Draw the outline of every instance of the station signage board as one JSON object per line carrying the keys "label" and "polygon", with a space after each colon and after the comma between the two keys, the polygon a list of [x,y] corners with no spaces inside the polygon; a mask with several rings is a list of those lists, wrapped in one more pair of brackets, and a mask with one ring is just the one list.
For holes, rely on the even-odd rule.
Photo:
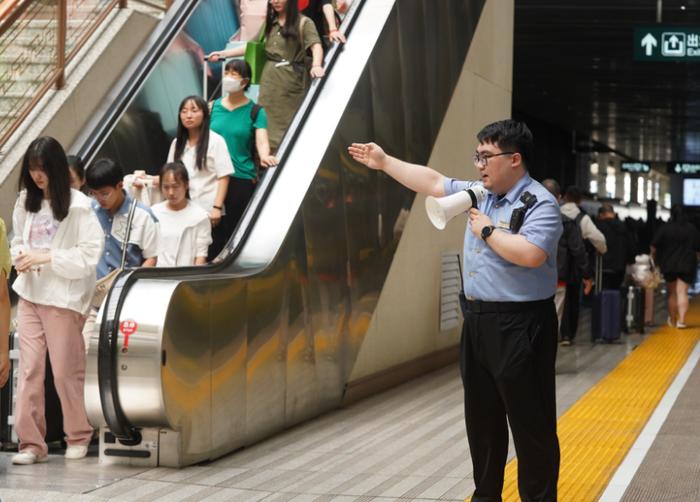
{"label": "station signage board", "polygon": [[625,172],[636,173],[646,173],[650,172],[651,168],[650,163],[646,162],[632,162],[626,161],[628,162],[621,162],[620,167],[621,171]]}
{"label": "station signage board", "polygon": [[667,171],[669,174],[692,175],[700,175],[700,163],[696,163],[686,162],[676,161],[678,162],[669,162],[667,165]]}
{"label": "station signage board", "polygon": [[691,27],[669,26],[664,27],[654,26],[652,27],[639,27],[634,29],[634,59],[638,61],[673,61],[700,62],[700,27]]}

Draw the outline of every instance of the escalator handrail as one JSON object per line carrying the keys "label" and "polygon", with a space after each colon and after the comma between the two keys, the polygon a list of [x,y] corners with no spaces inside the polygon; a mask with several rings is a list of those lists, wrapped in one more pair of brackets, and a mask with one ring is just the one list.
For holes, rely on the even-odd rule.
{"label": "escalator handrail", "polygon": [[[134,444],[140,441],[140,432],[128,419],[123,411],[118,391],[118,371],[117,367],[119,320],[124,301],[131,286],[139,280],[150,278],[169,279],[225,273],[244,245],[269,193],[284,166],[288,151],[292,149],[305,121],[322,89],[326,78],[314,80],[284,136],[278,150],[279,166],[270,170],[262,177],[253,199],[237,229],[227,245],[227,256],[222,262],[207,266],[154,269],[150,268],[141,268],[122,272],[117,278],[105,300],[98,342],[98,385],[104,418],[111,432],[124,444]],[[110,110],[111,129],[134,97],[146,75],[142,74],[140,80],[130,79],[128,103],[114,107],[120,111]],[[356,0],[341,25],[346,36],[350,35],[355,22],[366,0]],[[324,59],[326,75],[332,71],[342,49],[342,45],[335,43]],[[106,138],[105,127],[100,131],[104,136],[86,141],[85,158],[91,159]],[[163,30],[172,36],[173,30]],[[179,11],[174,5],[170,10]],[[145,65],[151,69],[156,65]],[[179,0],[178,7],[185,0]],[[157,59],[163,55],[163,49]]]}

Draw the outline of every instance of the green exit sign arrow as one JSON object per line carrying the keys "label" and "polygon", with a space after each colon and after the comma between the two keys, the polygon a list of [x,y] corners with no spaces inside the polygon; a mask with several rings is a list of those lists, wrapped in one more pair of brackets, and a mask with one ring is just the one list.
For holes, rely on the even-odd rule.
{"label": "green exit sign arrow", "polygon": [[635,28],[634,34],[634,59],[640,61],[700,61],[700,27],[688,27],[670,26],[664,27],[654,26]]}

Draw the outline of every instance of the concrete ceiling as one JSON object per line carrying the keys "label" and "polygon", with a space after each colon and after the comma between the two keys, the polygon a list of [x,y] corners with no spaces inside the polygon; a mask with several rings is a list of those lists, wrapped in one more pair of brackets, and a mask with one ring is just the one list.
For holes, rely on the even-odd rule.
{"label": "concrete ceiling", "polygon": [[[697,63],[675,62],[642,62],[633,60],[633,32],[635,27],[656,25],[658,0],[515,0],[514,75],[514,109],[590,138],[634,159],[654,161],[688,160],[700,162],[700,57]],[[700,0],[662,0],[662,26],[696,26],[700,34]]]}

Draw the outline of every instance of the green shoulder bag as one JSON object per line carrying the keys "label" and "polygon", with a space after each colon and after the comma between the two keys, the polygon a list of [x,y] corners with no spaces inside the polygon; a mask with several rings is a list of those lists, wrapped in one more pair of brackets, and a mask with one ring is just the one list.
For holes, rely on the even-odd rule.
{"label": "green shoulder bag", "polygon": [[252,40],[247,42],[246,46],[244,59],[251,66],[251,84],[255,85],[259,85],[263,69],[266,63],[265,44],[265,26],[264,24],[257,40]]}

